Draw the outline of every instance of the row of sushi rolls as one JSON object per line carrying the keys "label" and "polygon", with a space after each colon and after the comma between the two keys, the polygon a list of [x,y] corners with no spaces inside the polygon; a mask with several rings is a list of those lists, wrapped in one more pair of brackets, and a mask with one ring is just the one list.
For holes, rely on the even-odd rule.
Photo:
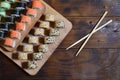
{"label": "row of sushi rolls", "polygon": [[[54,44],[56,36],[60,36],[60,29],[62,29],[66,26],[65,25],[64,21],[58,21],[55,19],[55,15],[51,14],[46,14],[42,16],[42,17],[36,24],[38,23],[38,25],[33,28],[29,34],[29,36],[28,36],[24,39],[28,41],[24,44],[21,43],[19,47],[22,46],[22,48],[21,50],[14,53],[15,54],[12,54],[17,56],[14,58],[14,56],[11,58],[16,59],[18,60],[22,60],[25,61],[21,63],[22,67],[26,69],[36,69],[38,66],[37,60],[41,60],[45,57],[42,56],[49,51],[48,47],[50,44]],[[42,9],[43,7],[42,2],[39,0],[5,0],[0,2],[0,40],[4,41],[3,42],[2,45],[9,47],[10,47],[14,48],[16,44],[16,40],[22,39],[21,38],[21,32],[26,30],[26,24],[28,24],[32,22],[32,18],[35,18],[37,14],[37,11]],[[40,42],[41,37],[43,39],[43,43]],[[29,3],[29,7],[25,7],[28,5]],[[16,20],[19,19],[20,21]],[[37,44],[37,48],[36,46]],[[23,13],[24,12],[26,13]]]}

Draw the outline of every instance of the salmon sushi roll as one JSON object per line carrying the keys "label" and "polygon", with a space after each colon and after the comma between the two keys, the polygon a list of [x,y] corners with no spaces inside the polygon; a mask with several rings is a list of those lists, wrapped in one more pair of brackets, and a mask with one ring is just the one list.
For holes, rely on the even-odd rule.
{"label": "salmon sushi roll", "polygon": [[43,8],[42,2],[39,0],[33,0],[32,3],[32,8],[35,9],[39,9]]}
{"label": "salmon sushi roll", "polygon": [[21,22],[28,23],[32,22],[31,21],[31,17],[23,15],[21,17]]}
{"label": "salmon sushi roll", "polygon": [[10,33],[10,38],[20,39],[21,35],[21,33],[17,31],[11,30]]}
{"label": "salmon sushi roll", "polygon": [[26,24],[21,22],[17,22],[15,23],[16,27],[16,30],[24,31],[26,27]]}
{"label": "salmon sushi roll", "polygon": [[27,11],[26,15],[27,14],[29,16],[36,17],[37,13],[38,12],[34,9],[28,8]]}
{"label": "salmon sushi roll", "polygon": [[5,38],[4,41],[4,45],[10,47],[15,47],[15,41],[13,39],[9,38]]}

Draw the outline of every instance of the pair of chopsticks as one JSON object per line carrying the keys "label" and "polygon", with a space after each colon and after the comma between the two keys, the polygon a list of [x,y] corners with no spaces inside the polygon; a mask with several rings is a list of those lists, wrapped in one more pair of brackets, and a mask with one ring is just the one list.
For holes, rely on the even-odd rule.
{"label": "pair of chopsticks", "polygon": [[[108,11],[105,11],[105,13],[103,15],[94,28],[91,32],[91,33],[85,36],[76,42],[71,45],[67,48],[65,49],[68,50],[79,43],[84,40],[86,41],[84,42],[78,51],[76,55],[77,57],[87,43],[93,34],[98,31],[112,22],[112,20],[110,20],[104,24],[102,26],[98,27],[108,13]],[[85,40],[85,39],[86,39],[87,40]]]}

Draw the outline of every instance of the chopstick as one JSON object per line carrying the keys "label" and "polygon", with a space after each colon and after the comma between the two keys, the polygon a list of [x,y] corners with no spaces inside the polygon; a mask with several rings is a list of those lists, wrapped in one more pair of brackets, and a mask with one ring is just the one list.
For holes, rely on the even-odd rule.
{"label": "chopstick", "polygon": [[98,22],[96,26],[94,28],[87,38],[78,51],[76,55],[77,57],[79,54],[87,43],[88,41],[94,33],[94,32],[99,25],[105,17],[107,15],[108,11],[105,11],[105,12],[101,18]]}
{"label": "chopstick", "polygon": [[[85,36],[71,45],[67,48],[65,49],[68,50],[76,45],[87,38],[89,35],[89,34]],[[98,31],[106,26],[112,22],[112,20],[110,20],[95,30],[94,33]]]}

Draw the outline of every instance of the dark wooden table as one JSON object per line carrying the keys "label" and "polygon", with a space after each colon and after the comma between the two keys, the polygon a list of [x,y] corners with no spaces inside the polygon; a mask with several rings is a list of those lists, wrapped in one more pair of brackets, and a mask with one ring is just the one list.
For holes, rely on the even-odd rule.
{"label": "dark wooden table", "polygon": [[[59,12],[70,20],[73,24],[73,29],[61,44],[48,61],[39,72],[36,76],[30,76],[28,75],[24,72],[11,61],[7,58],[1,53],[0,56],[0,80],[120,80],[120,22],[119,24],[120,18],[120,0],[44,0],[47,2]],[[78,57],[74,57],[75,54],[81,44],[81,43],[76,46],[70,50],[66,52],[65,48],[69,46],[72,43],[76,41],[84,36],[90,32],[98,20],[105,10],[108,10],[109,12],[108,16],[105,19],[102,23],[102,24],[106,22],[108,20],[113,18],[114,22],[108,26],[96,33],[90,40],[81,53]]]}

